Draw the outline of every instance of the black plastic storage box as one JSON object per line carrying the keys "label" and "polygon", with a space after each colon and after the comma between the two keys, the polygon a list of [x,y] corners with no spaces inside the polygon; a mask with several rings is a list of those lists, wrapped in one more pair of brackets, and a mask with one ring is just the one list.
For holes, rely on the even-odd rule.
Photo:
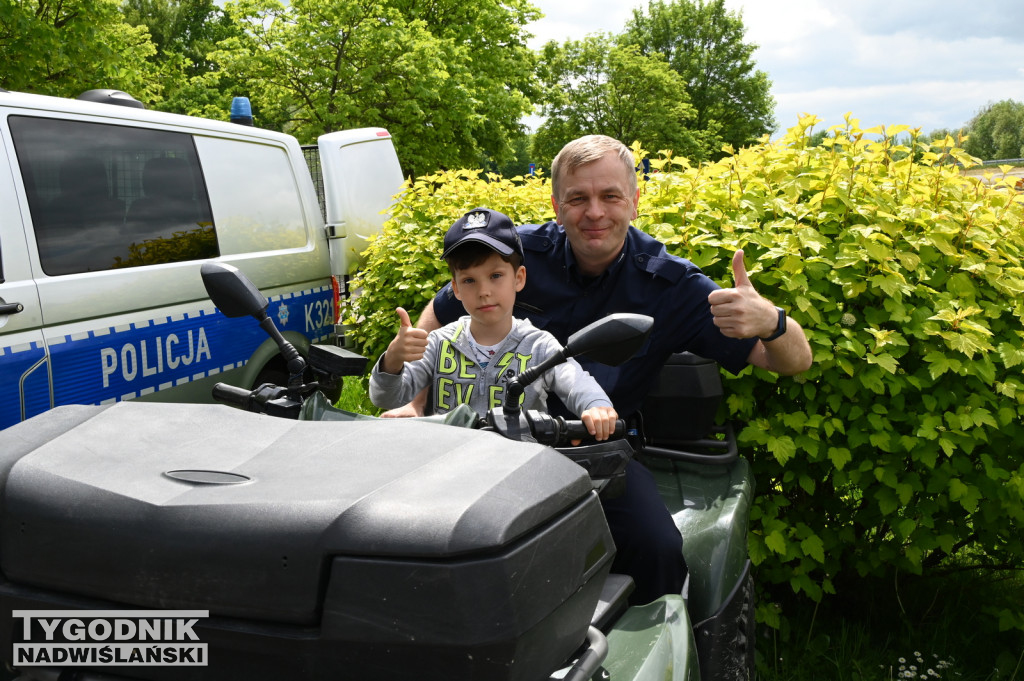
{"label": "black plastic storage box", "polygon": [[[295,422],[217,406],[126,402],[107,407],[61,406],[0,433],[0,606],[5,612],[28,609],[141,609],[210,610],[194,631],[208,647],[208,667],[104,667],[95,671],[140,678],[237,679],[523,679],[545,679],[582,644],[615,548],[586,472],[550,448],[505,440],[497,434],[413,421]],[[23,630],[0,617],[0,647],[7,658]]]}
{"label": "black plastic storage box", "polygon": [[655,385],[644,400],[642,410],[645,434],[650,444],[668,446],[683,444],[705,437],[712,428],[723,392],[718,364],[711,360],[686,352],[670,356],[663,367]]}

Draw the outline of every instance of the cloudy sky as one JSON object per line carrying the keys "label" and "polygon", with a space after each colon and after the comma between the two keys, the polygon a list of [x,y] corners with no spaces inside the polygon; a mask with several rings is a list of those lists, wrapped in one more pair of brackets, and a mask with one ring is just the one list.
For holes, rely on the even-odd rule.
{"label": "cloudy sky", "polygon": [[[747,40],[760,46],[755,55],[757,67],[769,75],[776,104],[776,118],[781,130],[793,126],[802,112],[812,113],[824,119],[823,127],[841,123],[848,111],[864,126],[904,124],[929,132],[939,128],[960,128],[988,103],[1009,99],[1024,101],[1024,0],[859,0],[855,3],[832,0],[725,0],[728,8],[742,11]],[[596,31],[620,32],[634,7],[646,7],[647,0],[531,0],[547,16],[527,29],[536,36],[530,44],[535,48],[550,40],[577,39]]]}

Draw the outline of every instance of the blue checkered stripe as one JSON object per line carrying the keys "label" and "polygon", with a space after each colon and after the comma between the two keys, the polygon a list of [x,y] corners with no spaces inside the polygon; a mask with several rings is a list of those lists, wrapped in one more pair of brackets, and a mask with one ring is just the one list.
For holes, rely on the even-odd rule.
{"label": "blue checkered stripe", "polygon": [[[78,333],[46,336],[46,349],[39,342],[5,346],[0,335],[0,371],[6,358],[12,358],[19,353],[30,353],[49,360],[55,404],[103,404],[130,399],[169,389],[245,366],[252,354],[268,337],[251,317],[228,319],[209,303],[198,309],[178,314],[159,316],[119,326],[102,327]],[[314,342],[329,342],[333,332],[333,307],[331,286],[323,286],[274,296],[268,299],[267,311],[281,331],[299,333]]]}

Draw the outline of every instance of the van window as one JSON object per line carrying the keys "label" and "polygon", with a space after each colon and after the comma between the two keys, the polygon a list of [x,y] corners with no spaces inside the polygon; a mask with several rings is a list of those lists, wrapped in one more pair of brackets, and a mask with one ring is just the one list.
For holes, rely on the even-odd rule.
{"label": "van window", "polygon": [[204,179],[190,134],[58,119],[11,116],[9,123],[25,187],[43,271],[50,276],[217,257],[219,250]]}
{"label": "van window", "polygon": [[200,136],[195,139],[202,160],[212,201],[218,220],[218,239],[222,255],[227,255],[305,247],[309,242],[301,197],[291,159],[284,147],[246,141]]}

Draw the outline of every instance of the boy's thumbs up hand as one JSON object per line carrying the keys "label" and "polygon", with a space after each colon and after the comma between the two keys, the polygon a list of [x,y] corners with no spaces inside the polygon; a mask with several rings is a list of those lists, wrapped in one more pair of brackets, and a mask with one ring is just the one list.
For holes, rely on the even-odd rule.
{"label": "boy's thumbs up hand", "polygon": [[716,290],[709,294],[708,301],[710,305],[714,323],[726,337],[736,338],[768,337],[774,332],[778,324],[778,312],[772,303],[759,295],[752,285],[745,267],[742,250],[737,250],[732,260],[732,267],[734,275],[734,288]]}
{"label": "boy's thumbs up hand", "polygon": [[400,320],[400,328],[412,327],[411,321],[407,311],[403,307],[399,307],[395,308]]}
{"label": "boy's thumbs up hand", "polygon": [[382,359],[382,369],[388,373],[396,374],[401,372],[404,363],[417,360],[423,357],[427,344],[428,331],[413,327],[408,312],[403,308],[399,306],[396,310],[400,324],[398,333],[389,345],[385,354]]}

